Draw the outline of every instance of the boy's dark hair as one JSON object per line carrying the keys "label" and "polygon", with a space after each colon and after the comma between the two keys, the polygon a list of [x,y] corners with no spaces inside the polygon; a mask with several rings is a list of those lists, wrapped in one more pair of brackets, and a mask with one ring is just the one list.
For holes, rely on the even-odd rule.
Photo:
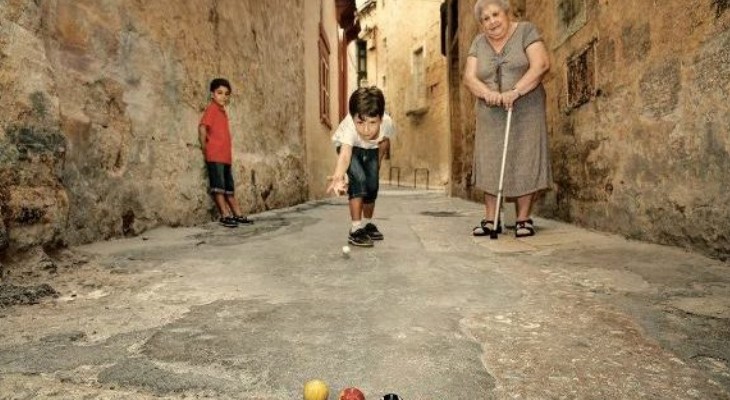
{"label": "boy's dark hair", "polygon": [[354,91],[350,97],[349,102],[349,112],[352,117],[383,117],[385,110],[385,99],[383,93],[379,88],[374,86],[370,87],[361,87]]}
{"label": "boy's dark hair", "polygon": [[214,78],[210,83],[210,92],[214,92],[217,88],[222,87],[226,87],[229,91],[229,93],[233,91],[229,82],[229,81],[223,78]]}

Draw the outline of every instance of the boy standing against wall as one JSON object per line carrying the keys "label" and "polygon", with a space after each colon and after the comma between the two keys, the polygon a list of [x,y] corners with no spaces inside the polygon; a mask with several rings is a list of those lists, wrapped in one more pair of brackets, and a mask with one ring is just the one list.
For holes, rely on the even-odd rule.
{"label": "boy standing against wall", "polygon": [[225,227],[236,227],[240,224],[249,224],[254,222],[243,216],[239,205],[234,195],[235,187],[231,171],[232,157],[231,138],[227,113],[225,107],[228,103],[231,93],[231,85],[226,79],[216,78],[210,82],[211,101],[204,111],[198,127],[200,144],[206,161],[210,187],[210,192],[214,200],[220,216],[219,222]]}
{"label": "boy standing against wall", "polygon": [[389,141],[395,134],[395,129],[389,116],[385,115],[385,99],[381,90],[375,87],[360,87],[349,98],[349,114],[339,125],[332,138],[339,154],[335,171],[329,179],[333,180],[327,190],[340,194],[348,193],[350,214],[352,224],[347,241],[354,246],[373,247],[373,240],[381,240],[385,238],[372,221],[379,187],[379,171],[380,161],[386,153]]}

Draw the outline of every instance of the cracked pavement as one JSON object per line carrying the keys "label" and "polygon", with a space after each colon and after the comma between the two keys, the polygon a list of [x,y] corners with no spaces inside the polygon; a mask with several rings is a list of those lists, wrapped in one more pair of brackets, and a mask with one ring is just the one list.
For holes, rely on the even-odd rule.
{"label": "cracked pavement", "polygon": [[348,257],[341,252],[349,225],[345,199],[333,198],[254,215],[255,225],[229,229],[213,223],[195,228],[159,228],[137,237],[89,244],[68,250],[72,255],[89,261],[59,274],[51,284],[61,295],[36,305],[11,307],[0,311],[0,399],[166,399],[199,398],[278,400],[300,398],[303,382],[313,378],[324,379],[334,394],[346,386],[359,386],[371,400],[392,391],[407,399],[625,399],[730,399],[730,265],[679,249],[638,242],[536,217],[537,236],[517,240],[509,230],[497,240],[471,237],[471,227],[481,218],[482,206],[438,193],[385,187],[378,201],[375,221],[386,238],[371,249],[353,248]]}

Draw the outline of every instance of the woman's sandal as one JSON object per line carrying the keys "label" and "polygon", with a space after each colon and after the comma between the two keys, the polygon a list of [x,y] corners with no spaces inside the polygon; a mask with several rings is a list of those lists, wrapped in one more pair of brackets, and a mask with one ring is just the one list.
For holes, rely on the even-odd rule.
{"label": "woman's sandal", "polygon": [[[474,236],[489,236],[494,229],[494,221],[489,221],[484,219],[480,221],[480,226],[475,227],[472,232]],[[501,222],[495,231],[500,234],[502,233],[502,227]]]}
{"label": "woman's sandal", "polygon": [[517,221],[515,228],[515,237],[519,238],[522,237],[535,236],[535,231],[532,219],[528,219],[524,221]]}

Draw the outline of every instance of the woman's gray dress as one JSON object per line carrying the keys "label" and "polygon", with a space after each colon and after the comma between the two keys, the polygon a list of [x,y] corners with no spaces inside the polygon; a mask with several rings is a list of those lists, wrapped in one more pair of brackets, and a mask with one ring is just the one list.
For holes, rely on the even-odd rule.
{"label": "woman's gray dress", "polygon": [[[550,162],[548,153],[545,100],[545,91],[541,83],[533,90],[519,97],[514,104],[505,170],[503,190],[503,197],[517,197],[548,188],[551,180]],[[531,44],[542,39],[535,26],[527,22],[520,22],[500,54],[495,52],[484,35],[480,34],[474,39],[468,55],[477,58],[477,77],[491,89],[502,92],[511,90],[528,69],[529,64],[525,49]],[[483,99],[476,99],[476,122],[473,182],[478,189],[493,195],[497,195],[504,139],[507,111],[502,107],[489,107]]]}

